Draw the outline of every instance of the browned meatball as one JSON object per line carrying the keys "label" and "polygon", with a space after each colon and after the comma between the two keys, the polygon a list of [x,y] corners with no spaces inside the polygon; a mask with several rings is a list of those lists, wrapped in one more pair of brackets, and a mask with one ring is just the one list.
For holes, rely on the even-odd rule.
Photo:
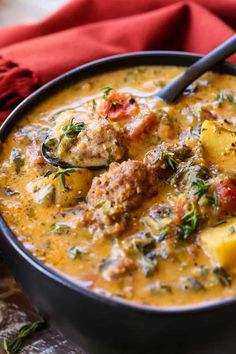
{"label": "browned meatball", "polygon": [[118,163],[112,163],[110,166],[109,171],[98,177],[94,178],[92,185],[88,193],[88,201],[90,205],[96,208],[105,204],[109,204],[110,207],[122,207],[122,210],[127,211],[130,209],[137,208],[142,202],[144,197],[152,196],[158,191],[158,180],[155,171],[142,162],[134,160],[129,160],[120,164]]}

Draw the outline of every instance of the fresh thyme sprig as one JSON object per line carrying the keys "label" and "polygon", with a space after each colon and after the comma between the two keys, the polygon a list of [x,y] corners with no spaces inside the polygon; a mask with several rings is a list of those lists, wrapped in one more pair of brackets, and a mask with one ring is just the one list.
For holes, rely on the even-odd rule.
{"label": "fresh thyme sprig", "polygon": [[43,328],[45,326],[45,322],[41,321],[39,321],[28,325],[24,325],[19,331],[17,335],[12,339],[11,340],[5,339],[3,340],[2,345],[3,348],[6,354],[15,354],[19,352],[23,345],[25,339],[33,334],[39,329]]}
{"label": "fresh thyme sprig", "polygon": [[78,135],[81,131],[85,129],[85,125],[84,122],[80,121],[81,122],[75,122],[75,118],[72,118],[69,124],[63,127],[62,129],[63,131],[65,136],[69,138],[73,138]]}
{"label": "fresh thyme sprig", "polygon": [[191,209],[185,213],[185,214],[182,219],[182,223],[177,225],[179,229],[179,233],[178,233],[181,238],[185,240],[196,230],[199,222],[199,217],[197,213],[196,209],[193,204],[191,208]]}
{"label": "fresh thyme sprig", "polygon": [[196,186],[196,188],[194,192],[194,195],[198,195],[201,196],[207,192],[209,188],[209,184],[207,182],[200,178],[196,178],[196,179],[193,183],[194,186]]}
{"label": "fresh thyme sprig", "polygon": [[59,167],[58,168],[58,169],[53,178],[54,179],[58,178],[59,176],[61,179],[61,181],[64,187],[65,189],[66,187],[66,176],[70,176],[70,174],[76,172],[76,168],[71,168],[63,169]]}

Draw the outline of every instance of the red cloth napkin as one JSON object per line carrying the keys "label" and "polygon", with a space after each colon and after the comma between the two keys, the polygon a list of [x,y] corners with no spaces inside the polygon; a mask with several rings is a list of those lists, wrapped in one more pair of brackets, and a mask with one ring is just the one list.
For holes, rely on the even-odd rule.
{"label": "red cloth napkin", "polygon": [[[35,89],[58,75],[83,63],[99,58],[125,52],[165,49],[206,53],[235,33],[236,27],[236,0],[196,0],[190,1],[162,0],[72,0],[58,11],[46,19],[35,24],[0,28],[0,121],[2,121],[18,103]],[[231,58],[236,62],[236,55]]]}

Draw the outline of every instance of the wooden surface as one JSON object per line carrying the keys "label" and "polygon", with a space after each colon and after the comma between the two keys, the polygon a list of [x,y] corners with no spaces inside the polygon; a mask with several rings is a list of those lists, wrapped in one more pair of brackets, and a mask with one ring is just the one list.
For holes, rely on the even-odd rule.
{"label": "wooden surface", "polygon": [[[16,284],[15,280],[7,270],[3,262],[0,257],[0,343],[5,338],[10,339],[14,337],[19,329],[24,325],[30,323],[30,322],[39,320],[39,317],[20,290]],[[56,330],[46,326],[45,328],[35,333],[32,338],[28,339],[19,354],[82,354],[81,350],[71,343]],[[0,347],[0,354],[4,352]]]}

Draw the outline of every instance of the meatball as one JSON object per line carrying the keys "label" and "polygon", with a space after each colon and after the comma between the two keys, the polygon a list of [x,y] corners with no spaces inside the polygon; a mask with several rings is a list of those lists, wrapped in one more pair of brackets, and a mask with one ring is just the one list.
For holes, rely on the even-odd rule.
{"label": "meatball", "polygon": [[94,178],[92,185],[88,193],[88,201],[90,205],[96,208],[102,204],[109,203],[111,207],[121,207],[124,212],[138,207],[145,197],[151,196],[157,193],[158,183],[155,171],[140,161],[129,160],[120,164],[118,163],[112,163],[110,166],[109,171],[98,177]]}
{"label": "meatball", "polygon": [[67,111],[69,112],[64,112],[57,117],[56,123],[45,143],[47,149],[50,155],[73,165],[77,165],[82,167],[87,166],[105,166],[113,161],[118,161],[122,160],[126,152],[123,141],[123,135],[122,131],[117,131],[110,122],[103,118],[99,118],[97,115],[84,113],[85,112]]}

